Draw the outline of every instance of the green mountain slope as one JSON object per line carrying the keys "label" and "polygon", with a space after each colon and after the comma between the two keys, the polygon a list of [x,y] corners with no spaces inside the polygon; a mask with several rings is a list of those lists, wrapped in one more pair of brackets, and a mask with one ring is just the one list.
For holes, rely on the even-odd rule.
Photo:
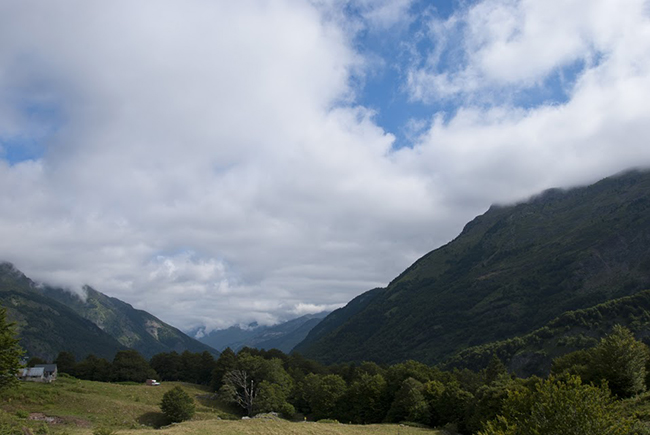
{"label": "green mountain slope", "polygon": [[86,319],[92,322],[125,346],[136,350],[148,358],[158,353],[175,351],[180,353],[186,350],[193,352],[202,352],[206,351],[217,357],[219,353],[215,349],[190,337],[145,311],[136,309],[119,299],[110,297],[86,285],[87,298],[83,300],[67,291],[58,288],[44,287],[39,290],[43,294],[64,304]]}
{"label": "green mountain slope", "polygon": [[79,360],[91,353],[103,358],[112,359],[116,352],[125,348],[116,340],[91,322],[83,318],[68,307],[35,291],[36,285],[10,264],[0,262],[0,305],[7,308],[8,318],[16,324],[22,347],[26,350],[28,356],[52,360],[63,350],[71,351]]}
{"label": "green mountain slope", "polygon": [[564,313],[544,326],[526,335],[466,349],[448,360],[445,364],[446,368],[461,367],[479,370],[487,366],[492,356],[496,355],[508,366],[509,370],[523,377],[548,374],[553,358],[578,350],[589,348],[595,345],[605,336],[610,333],[615,324],[623,325],[632,331],[638,339],[650,344],[650,289],[631,296],[616,299],[588,308]]}
{"label": "green mountain slope", "polygon": [[633,294],[650,286],[650,172],[629,172],[586,187],[567,191],[551,190],[527,202],[511,206],[495,207],[468,223],[456,240],[424,256],[382,290],[375,290],[371,301],[346,319],[330,322],[327,317],[296,349],[307,356],[327,363],[368,360],[389,363],[410,359],[433,363],[440,362],[466,348],[525,334],[541,327],[564,312],[593,306],[611,299]]}
{"label": "green mountain slope", "polygon": [[293,350],[300,353],[309,352],[311,344],[327,337],[331,332],[336,330],[344,325],[351,318],[364,310],[376,296],[382,293],[384,289],[380,288],[376,288],[360,295],[351,300],[347,305],[332,312],[314,327],[308,334],[304,340],[296,345]]}

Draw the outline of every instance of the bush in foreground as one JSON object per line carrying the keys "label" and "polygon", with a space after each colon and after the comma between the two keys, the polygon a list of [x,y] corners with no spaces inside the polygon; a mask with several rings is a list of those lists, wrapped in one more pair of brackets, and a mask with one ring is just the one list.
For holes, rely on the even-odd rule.
{"label": "bush in foreground", "polygon": [[180,422],[191,419],[194,415],[195,411],[195,407],[193,399],[180,387],[177,386],[164,394],[161,403],[161,410],[170,422]]}
{"label": "bush in foreground", "polygon": [[502,415],[487,423],[479,435],[527,435],[550,434],[577,435],[630,435],[633,422],[620,416],[618,404],[614,402],[607,389],[583,384],[579,377],[569,376],[562,378],[551,377],[547,380],[539,380],[531,390],[512,391],[506,400]]}

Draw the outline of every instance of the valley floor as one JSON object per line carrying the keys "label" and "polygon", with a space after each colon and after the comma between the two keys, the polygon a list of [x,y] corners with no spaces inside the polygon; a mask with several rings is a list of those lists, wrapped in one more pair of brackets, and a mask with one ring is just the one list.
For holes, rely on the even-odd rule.
{"label": "valley floor", "polygon": [[[194,435],[216,433],[227,435],[250,435],[254,434],[269,435],[393,435],[441,434],[445,432],[397,425],[353,425],[329,423],[295,422],[261,419],[241,420],[218,405],[216,401],[210,400],[211,394],[203,387],[191,384],[173,382],[165,383],[158,387],[150,387],[138,384],[121,384],[86,381],[62,376],[53,384],[22,383],[16,389],[3,394],[3,399],[0,403],[0,435],[40,434],[47,435],[91,435],[101,428],[110,428],[117,435]],[[159,407],[163,394],[178,385],[194,398],[197,406],[197,412],[193,420],[156,429],[165,423]]]}
{"label": "valley floor", "polygon": [[167,428],[162,432],[158,430],[139,430],[121,431],[117,434],[142,435],[202,435],[212,433],[223,435],[397,435],[414,435],[419,434],[442,435],[444,432],[434,430],[394,425],[356,425],[304,422],[273,421],[258,419],[250,420],[228,421],[195,421],[187,422]]}

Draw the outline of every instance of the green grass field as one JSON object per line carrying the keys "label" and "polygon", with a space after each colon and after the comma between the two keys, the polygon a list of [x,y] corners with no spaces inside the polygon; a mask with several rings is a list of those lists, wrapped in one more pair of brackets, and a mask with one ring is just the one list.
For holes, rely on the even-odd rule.
{"label": "green grass field", "polygon": [[[442,434],[438,431],[395,425],[354,425],[257,419],[241,420],[209,398],[209,390],[196,385],[172,382],[164,383],[159,387],[131,384],[114,384],[78,380],[73,378],[62,377],[53,384],[21,383],[18,388],[5,394],[0,405],[0,435],[29,433],[22,429],[27,428],[35,435],[89,435],[101,428],[110,428],[118,434],[143,435],[187,435],[215,433],[229,435],[265,434],[270,435],[292,434],[327,435],[391,435]],[[158,406],[164,393],[178,384],[195,399],[197,412],[192,421],[156,429],[166,423]]]}

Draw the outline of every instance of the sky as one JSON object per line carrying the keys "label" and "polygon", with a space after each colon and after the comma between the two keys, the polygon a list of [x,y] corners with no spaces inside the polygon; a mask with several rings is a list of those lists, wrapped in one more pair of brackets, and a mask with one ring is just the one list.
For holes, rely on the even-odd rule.
{"label": "sky", "polygon": [[455,238],[466,223],[495,204],[517,203],[548,188],[585,185],[627,169],[650,167],[650,2],[641,0],[111,0],[0,0],[0,260],[8,261],[36,281],[80,291],[85,284],[149,312],[179,328],[200,333],[254,321],[268,325],[309,313],[338,308],[362,292],[385,285],[421,256]]}

